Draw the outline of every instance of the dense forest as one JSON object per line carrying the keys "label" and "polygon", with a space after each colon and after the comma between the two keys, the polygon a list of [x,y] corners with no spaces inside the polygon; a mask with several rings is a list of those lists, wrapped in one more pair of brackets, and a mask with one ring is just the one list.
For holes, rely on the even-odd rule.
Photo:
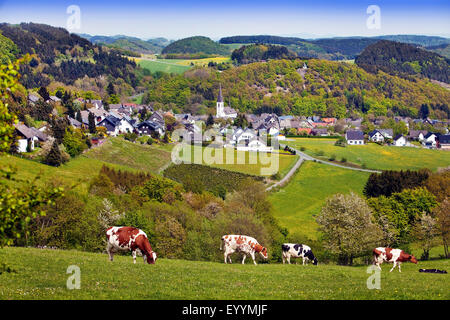
{"label": "dense forest", "polygon": [[121,49],[126,51],[130,51],[138,53],[151,54],[159,54],[165,46],[169,45],[172,42],[164,38],[154,38],[146,40],[139,39],[139,38],[120,35],[116,36],[93,36],[86,34],[78,34],[82,37],[87,39],[94,44],[102,45],[113,48]]}
{"label": "dense forest", "polygon": [[35,54],[35,58],[27,65],[21,67],[21,83],[27,88],[47,86],[54,80],[70,85],[78,79],[85,77],[94,78],[104,75],[109,76],[114,79],[120,78],[133,87],[138,83],[135,73],[136,64],[132,61],[122,57],[119,52],[102,48],[75,34],[70,34],[64,29],[41,24],[29,23],[23,23],[19,25],[0,24],[0,32],[6,37],[13,41],[17,48],[17,54],[21,55],[26,53]]}
{"label": "dense forest", "polygon": [[174,42],[165,47],[162,51],[162,54],[192,54],[201,53],[213,55],[230,55],[230,49],[214,41],[207,37],[200,36],[191,37],[182,39]]}
{"label": "dense forest", "polygon": [[240,64],[243,64],[265,60],[274,59],[286,59],[295,58],[297,55],[293,52],[289,51],[285,46],[274,45],[256,44],[251,44],[253,45],[243,46],[237,49],[232,52],[231,59],[235,61]]}
{"label": "dense forest", "polygon": [[[450,91],[423,79],[413,78],[409,80],[390,75],[382,71],[374,74],[368,72],[354,64],[312,59],[308,60],[296,59],[294,60],[273,60],[243,65],[218,73],[211,69],[196,68],[188,71],[183,75],[166,75],[151,82],[143,102],[158,102],[163,107],[179,111],[189,106],[202,105],[214,107],[218,92],[219,84],[221,82],[225,102],[243,112],[254,112],[262,107],[279,107],[284,114],[311,116],[316,115],[341,118],[356,113],[371,113],[375,115],[397,115],[416,117],[422,104],[445,105],[450,101]],[[437,110],[430,110],[430,116],[446,117]],[[308,69],[301,69],[306,61]]]}
{"label": "dense forest", "polygon": [[395,75],[403,76],[408,75],[415,75],[419,74],[425,77],[448,83],[450,83],[450,60],[437,54],[418,48],[412,45],[384,40],[382,40],[365,48],[361,54],[356,58],[355,62],[361,67],[370,72],[376,72],[379,70]]}
{"label": "dense forest", "polygon": [[234,36],[221,38],[219,42],[223,44],[241,43],[245,44],[260,43],[284,45],[296,53],[301,57],[308,57],[332,60],[354,59],[359,54],[368,46],[382,40],[388,40],[414,44],[426,47],[429,46],[435,46],[449,44],[450,40],[445,38],[439,37],[411,35],[392,35],[373,37],[359,37],[337,38],[311,39],[305,39],[293,37],[285,37],[265,35],[255,35],[251,36]]}

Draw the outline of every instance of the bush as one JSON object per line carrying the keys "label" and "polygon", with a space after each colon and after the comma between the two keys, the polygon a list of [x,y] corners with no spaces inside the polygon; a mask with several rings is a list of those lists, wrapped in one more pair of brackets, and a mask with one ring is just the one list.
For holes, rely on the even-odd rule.
{"label": "bush", "polygon": [[131,133],[127,133],[124,135],[124,139],[128,141],[135,142],[138,137],[136,133],[132,132]]}
{"label": "bush", "polygon": [[342,163],[346,163],[347,161],[348,160],[344,157],[342,157],[341,160]]}

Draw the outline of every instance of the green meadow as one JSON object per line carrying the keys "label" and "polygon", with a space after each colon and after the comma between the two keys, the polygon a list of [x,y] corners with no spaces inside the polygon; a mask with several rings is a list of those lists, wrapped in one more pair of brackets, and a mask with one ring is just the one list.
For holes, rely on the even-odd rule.
{"label": "green meadow", "polygon": [[[418,265],[404,263],[401,271],[388,272],[392,265],[382,265],[380,289],[367,289],[367,266],[348,267],[332,265],[289,265],[260,263],[257,267],[248,260],[245,265],[214,262],[204,262],[168,259],[158,259],[155,265],[144,264],[141,258],[133,265],[131,256],[116,255],[113,262],[109,261],[106,253],[90,253],[71,250],[46,250],[30,248],[7,247],[0,250],[0,260],[15,269],[16,273],[4,273],[0,275],[0,299],[53,299],[176,299],[225,299],[229,300],[246,299],[263,299],[267,300],[288,299],[310,300],[319,299],[333,300],[378,299],[400,300],[413,299],[437,299],[448,300],[450,296],[448,275],[419,273],[418,268],[427,268],[450,269],[450,260],[419,261]],[[72,265],[78,266],[80,270],[80,289],[68,290],[66,284],[71,274],[67,274],[67,268]]]}
{"label": "green meadow", "polygon": [[318,235],[317,228],[317,224],[314,216],[319,213],[327,198],[337,193],[348,193],[352,191],[361,195],[364,186],[370,174],[368,173],[345,169],[327,165],[312,161],[305,161],[290,181],[285,187],[276,190],[269,195],[269,199],[273,206],[274,210],[274,215],[278,220],[281,226],[286,227],[291,234],[316,240]]}
{"label": "green meadow", "polygon": [[137,61],[137,64],[143,68],[148,70],[152,73],[159,72],[180,74],[190,69],[192,67],[188,65],[183,65],[175,63],[175,61],[171,62],[156,60],[147,60],[141,59]]}
{"label": "green meadow", "polygon": [[434,150],[422,148],[386,146],[381,146],[375,143],[371,143],[361,146],[348,146],[344,147],[334,146],[336,139],[292,138],[285,142],[286,144],[299,150],[303,146],[306,154],[326,160],[333,156],[340,162],[344,157],[348,163],[352,163],[361,166],[365,165],[368,169],[385,170],[407,170],[405,169],[417,170],[423,168],[427,168],[434,171],[440,167],[446,167],[450,166],[450,152],[442,150]]}

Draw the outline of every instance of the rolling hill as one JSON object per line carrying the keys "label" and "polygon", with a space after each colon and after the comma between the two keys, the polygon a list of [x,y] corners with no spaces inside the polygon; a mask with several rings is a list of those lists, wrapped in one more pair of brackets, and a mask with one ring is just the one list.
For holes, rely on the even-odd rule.
{"label": "rolling hill", "polygon": [[165,47],[162,51],[162,54],[196,54],[201,53],[209,55],[230,55],[230,49],[226,46],[224,46],[214,41],[207,37],[199,36],[195,36],[193,37],[185,38],[174,42]]}
{"label": "rolling hill", "polygon": [[122,35],[112,36],[101,36],[97,35],[93,36],[86,34],[79,34],[79,36],[87,39],[94,44],[102,45],[110,47],[115,48],[126,50],[139,53],[150,54],[159,54],[163,48],[172,42],[162,37],[145,40],[135,37],[131,37]]}
{"label": "rolling hill", "polygon": [[249,36],[234,36],[221,38],[219,42],[223,44],[242,43],[240,44],[260,43],[284,45],[296,53],[301,57],[317,58],[331,60],[346,60],[353,59],[359,54],[368,46],[382,40],[387,40],[418,45],[423,47],[444,45],[450,43],[450,39],[432,36],[410,35],[391,35],[372,37],[345,37],[314,39],[305,39],[293,37],[287,37],[264,35],[253,35]]}
{"label": "rolling hill", "polygon": [[369,72],[376,72],[379,70],[395,75],[403,76],[408,75],[419,75],[450,84],[450,60],[435,53],[424,50],[413,45],[390,41],[382,40],[365,48],[361,54],[356,58],[355,63]]}
{"label": "rolling hill", "polygon": [[0,31],[4,37],[9,38],[16,45],[18,50],[17,54],[22,55],[27,53],[36,55],[33,63],[21,67],[21,72],[23,76],[20,81],[27,88],[32,88],[49,85],[54,80],[71,86],[76,80],[86,76],[93,78],[104,76],[109,76],[122,79],[133,87],[137,86],[138,80],[134,71],[136,64],[132,61],[121,56],[119,52],[110,49],[106,50],[100,46],[94,45],[87,40],[75,34],[70,34],[66,29],[54,27],[45,24],[25,23],[14,25],[4,23],[0,25]]}

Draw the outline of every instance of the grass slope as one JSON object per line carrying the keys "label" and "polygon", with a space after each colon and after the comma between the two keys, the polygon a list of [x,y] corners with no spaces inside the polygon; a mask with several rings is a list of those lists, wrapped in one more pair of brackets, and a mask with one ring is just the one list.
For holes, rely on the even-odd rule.
{"label": "grass slope", "polygon": [[158,71],[167,73],[171,73],[180,74],[191,68],[192,67],[188,66],[177,64],[173,62],[168,62],[156,60],[146,60],[140,59],[136,61],[141,67],[148,70],[152,73],[158,72]]}
{"label": "grass slope", "polygon": [[336,155],[336,160],[340,160],[344,157],[350,162],[360,165],[366,164],[367,168],[371,169],[386,170],[403,170],[410,169],[415,170],[423,168],[428,168],[434,171],[438,168],[450,166],[450,153],[442,150],[434,150],[422,148],[404,147],[382,146],[372,143],[362,146],[352,146],[342,147],[334,146],[335,139],[295,138],[285,142],[286,144],[300,150],[301,146],[307,148],[304,152],[317,158],[318,152],[322,151],[326,160],[333,155]]}
{"label": "grass slope", "polygon": [[[262,264],[255,266],[249,262],[245,265],[238,264],[226,265],[222,263],[158,259],[155,265],[144,264],[140,258],[134,266],[130,256],[115,256],[114,262],[109,262],[106,254],[80,252],[78,251],[46,250],[27,248],[0,248],[0,261],[5,261],[18,272],[0,274],[0,299],[209,299],[353,299],[450,299],[448,288],[450,284],[448,275],[418,273],[418,268],[428,268],[449,269],[450,260],[438,260],[427,262],[419,262],[418,266],[406,262],[402,267],[402,273],[396,272],[389,273],[389,266],[383,265],[381,277],[381,290],[368,290],[366,284],[369,276],[365,266],[349,267],[326,265],[312,266],[272,264]],[[81,275],[81,290],[68,290],[65,285],[69,276],[66,272],[69,265],[76,265],[80,267]]]}
{"label": "grass slope", "polygon": [[156,173],[170,161],[170,146],[141,145],[137,143],[133,143],[126,141],[121,138],[110,138],[101,146],[92,148],[83,154],[56,168],[34,161],[28,160],[14,156],[0,156],[0,165],[10,165],[15,166],[18,170],[18,178],[27,179],[33,179],[36,175],[40,175],[42,182],[51,181],[57,179],[70,183],[78,183],[81,190],[87,191],[88,183],[93,176],[97,175],[101,167],[105,164],[117,169],[130,171],[139,170]]}
{"label": "grass slope", "polygon": [[288,185],[276,192],[272,193],[269,197],[274,209],[274,215],[278,220],[282,226],[288,228],[290,233],[311,239],[317,239],[317,225],[314,216],[319,213],[327,198],[337,193],[348,193],[351,191],[361,194],[364,186],[369,176],[369,173],[361,172],[334,167],[310,161],[305,161],[295,175],[291,179]]}

